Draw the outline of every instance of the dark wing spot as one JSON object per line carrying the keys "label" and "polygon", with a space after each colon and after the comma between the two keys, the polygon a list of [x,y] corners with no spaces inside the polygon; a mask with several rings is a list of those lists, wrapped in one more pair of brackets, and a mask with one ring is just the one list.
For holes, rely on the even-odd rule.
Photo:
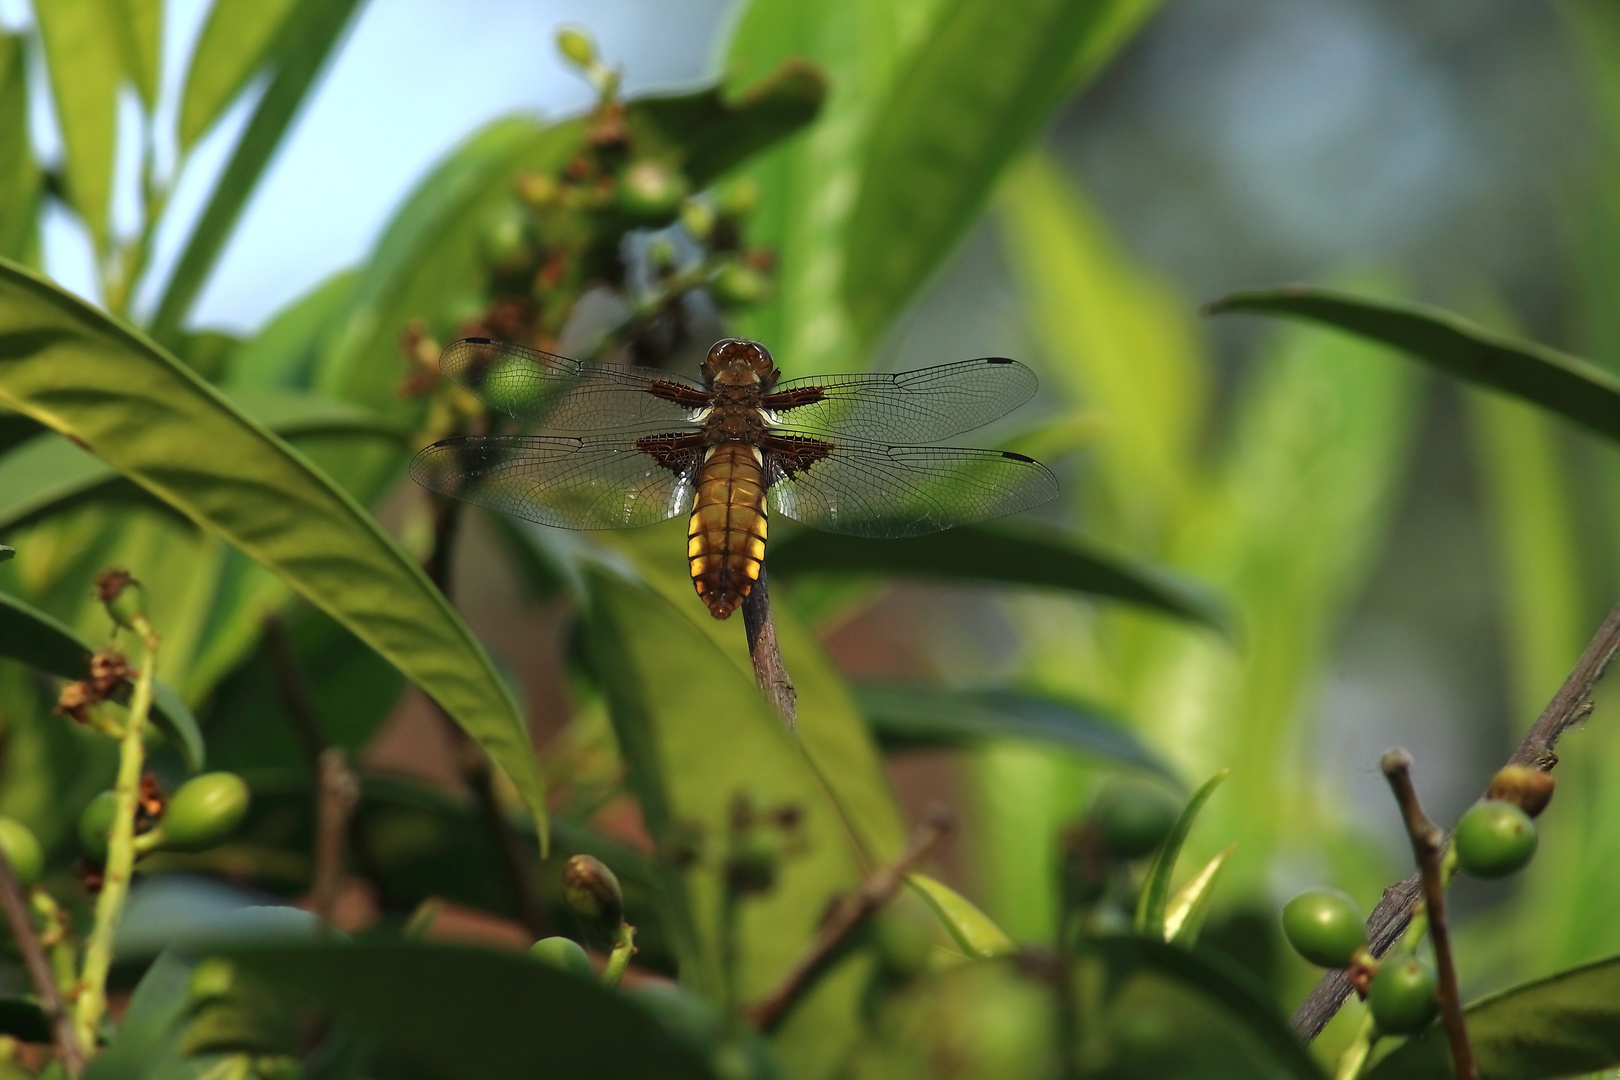
{"label": "dark wing spot", "polygon": [[488,345],[494,343],[492,339],[485,337],[470,337],[463,340],[471,343],[481,345]]}
{"label": "dark wing spot", "polygon": [[983,358],[985,362],[995,364],[1007,364],[1015,362],[1012,359],[1003,357],[988,357]]}
{"label": "dark wing spot", "polygon": [[1029,457],[1018,453],[1007,451],[1002,451],[1002,456],[1006,458],[1028,463],[1035,463],[1035,459]]}

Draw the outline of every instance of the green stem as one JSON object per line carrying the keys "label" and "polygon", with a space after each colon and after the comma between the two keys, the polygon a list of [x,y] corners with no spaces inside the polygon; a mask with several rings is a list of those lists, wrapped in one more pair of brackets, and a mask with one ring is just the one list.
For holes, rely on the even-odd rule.
{"label": "green stem", "polygon": [[1372,1014],[1368,1012],[1362,1019],[1352,1040],[1339,1057],[1335,1074],[1335,1080],[1354,1080],[1361,1076],[1370,1056],[1371,1052],[1379,1037]]}
{"label": "green stem", "polygon": [[74,1018],[81,1044],[88,1054],[95,1046],[95,1034],[107,1007],[106,983],[113,957],[113,939],[128,893],[136,855],[134,826],[144,759],[144,735],[154,693],[158,638],[144,616],[136,616],[132,626],[143,637],[147,652],[137,680],[120,749],[120,762],[114,791],[115,808],[101,890],[97,898],[93,928],[86,947]]}
{"label": "green stem", "polygon": [[75,947],[67,914],[43,887],[36,886],[31,895],[31,904],[39,920],[41,945],[48,951],[53,975],[59,987],[70,990],[77,979]]}
{"label": "green stem", "polygon": [[615,988],[621,980],[635,951],[634,940],[635,928],[622,921],[613,936],[613,946],[602,974],[602,982],[609,988]]}

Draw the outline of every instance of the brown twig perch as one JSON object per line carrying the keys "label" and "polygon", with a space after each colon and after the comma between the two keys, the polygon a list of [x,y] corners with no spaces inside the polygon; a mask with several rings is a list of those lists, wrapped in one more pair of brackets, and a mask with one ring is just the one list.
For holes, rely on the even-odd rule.
{"label": "brown twig perch", "polygon": [[4,853],[0,850],[0,903],[39,1000],[40,1006],[52,1034],[58,1057],[70,1077],[77,1078],[83,1073],[85,1065],[84,1055],[43,946],[35,930],[21,885]]}
{"label": "brown twig perch", "polygon": [[317,765],[317,810],[314,875],[311,890],[311,907],[325,921],[331,920],[342,881],[350,822],[361,795],[359,782],[349,765],[345,751],[339,747],[329,747],[320,753]]}
{"label": "brown twig perch", "polygon": [[864,881],[857,892],[842,899],[825,920],[815,939],[774,991],[748,1011],[749,1019],[761,1031],[770,1032],[783,1020],[792,1007],[826,969],[852,934],[898,893],[907,874],[949,835],[955,824],[954,814],[942,807],[931,812],[914,830],[907,848],[894,862],[877,870]]}
{"label": "brown twig perch", "polygon": [[765,569],[762,565],[758,579],[743,602],[742,611],[746,635],[757,683],[791,735],[797,736],[796,721],[796,692],[782,660],[769,595]]}
{"label": "brown twig perch", "polygon": [[[1558,761],[1554,749],[1562,734],[1592,711],[1592,692],[1620,647],[1620,604],[1615,605],[1587,646],[1579,660],[1508,762],[1550,771]],[[1420,876],[1415,874],[1387,888],[1367,922],[1368,949],[1376,956],[1382,956],[1403,933],[1421,889]],[[1327,974],[1295,1011],[1290,1021],[1294,1030],[1305,1042],[1314,1039],[1334,1016],[1352,990],[1342,970]]]}
{"label": "brown twig perch", "polygon": [[1404,750],[1394,749],[1382,756],[1381,766],[1399,806],[1419,870],[1438,972],[1438,999],[1442,1021],[1446,1030],[1457,1080],[1477,1080],[1477,1070],[1465,1024],[1446,917],[1446,899],[1441,860],[1446,838],[1443,830],[1429,819],[1423,811],[1411,778],[1411,758]]}

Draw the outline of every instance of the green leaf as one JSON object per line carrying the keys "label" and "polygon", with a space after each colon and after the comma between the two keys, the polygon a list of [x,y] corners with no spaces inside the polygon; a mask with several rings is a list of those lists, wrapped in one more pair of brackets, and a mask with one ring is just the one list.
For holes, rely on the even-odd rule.
{"label": "green leaf", "polygon": [[1214,893],[1214,886],[1227,861],[1238,847],[1235,841],[1222,850],[1184,884],[1170,900],[1165,910],[1164,921],[1165,940],[1189,948],[1195,944]]}
{"label": "green leaf", "polygon": [[297,8],[288,15],[284,35],[277,53],[280,64],[196,222],[153,314],[150,333],[160,341],[171,341],[181,327],[258,182],[361,0],[299,0]]}
{"label": "green leaf", "polygon": [[165,1075],[159,1068],[178,1064],[179,1039],[190,1003],[189,985],[194,963],[183,959],[172,950],[165,950],[148,968],[137,985],[120,1020],[116,1035],[103,1053],[95,1059],[86,1073],[87,1080],[144,1080]]}
{"label": "green leaf", "polygon": [[108,18],[107,0],[54,0],[34,6],[45,53],[52,95],[66,153],[66,184],[69,201],[85,222],[99,246],[108,242],[109,212],[117,138],[116,98],[123,67],[117,22]]}
{"label": "green leaf", "polygon": [[849,226],[843,294],[860,340],[871,343],[953,249],[977,215],[1002,169],[1039,129],[1068,85],[1075,58],[1099,30],[1116,28],[1109,20],[1112,4],[1066,0],[1025,0],[1014,17],[1000,0],[955,0],[948,4],[874,116],[861,169],[862,184]]}
{"label": "green leaf", "polygon": [[[0,655],[12,657],[42,671],[72,680],[80,680],[88,677],[90,656],[94,649],[70,629],[49,615],[6,593],[0,592]],[[202,735],[192,714],[168,685],[160,680],[154,697],[153,720],[166,739],[178,750],[192,771],[203,768],[205,752]]]}
{"label": "green leaf", "polygon": [[155,109],[160,88],[162,32],[162,0],[110,0],[113,17],[116,21],[124,70],[134,83],[144,109],[149,116]]}
{"label": "green leaf", "polygon": [[42,175],[34,155],[29,132],[29,110],[26,39],[21,35],[0,33],[0,257],[26,263],[36,262],[38,254],[38,214],[42,192]]}
{"label": "green leaf", "polygon": [[907,874],[907,882],[924,900],[935,913],[957,944],[971,956],[984,959],[1010,954],[1016,951],[1016,945],[999,927],[967,899],[937,880],[922,874]]}
{"label": "green leaf", "polygon": [[296,0],[215,0],[194,48],[186,76],[178,115],[178,136],[182,152],[188,149],[210,128],[247,85],[251,78],[271,61],[273,47],[296,7]]}
{"label": "green leaf", "polygon": [[[1485,997],[1467,1006],[1464,1013],[1481,1080],[1538,1080],[1592,1073],[1620,1065],[1620,958],[1607,958]],[[1371,1080],[1445,1080],[1453,1075],[1444,1029],[1437,1023],[1422,1035],[1408,1040],[1375,1064],[1366,1076]]]}
{"label": "green leaf", "polygon": [[1286,1075],[1308,1080],[1322,1080],[1322,1070],[1293,1033],[1263,987],[1257,986],[1234,964],[1145,937],[1125,936],[1081,939],[1082,952],[1102,958],[1114,972],[1135,972],[1156,975],[1192,990],[1203,1001],[1227,1013],[1263,1048],[1271,1064]]}
{"label": "green leaf", "polygon": [[233,353],[224,380],[226,387],[239,390],[264,387],[298,390],[309,390],[323,336],[347,314],[358,272],[350,270],[334,274],[273,315],[254,338],[245,342]]}
{"label": "green leaf", "polygon": [[1201,622],[1232,637],[1232,618],[1210,589],[1166,569],[1105,553],[1068,534],[1030,528],[968,526],[926,536],[895,540],[872,540],[802,529],[771,545],[770,571],[781,576],[815,572],[875,572],[1062,588],[1132,603],[1183,619]]}
{"label": "green leaf", "polygon": [[960,745],[1006,738],[1042,742],[1156,773],[1179,785],[1175,771],[1114,717],[1088,707],[1050,698],[1005,691],[968,691],[909,683],[864,681],[854,685],[855,700],[885,747]]}
{"label": "green leaf", "polygon": [[1208,780],[1193,794],[1183,809],[1169,835],[1161,845],[1150,866],[1140,894],[1135,921],[1136,933],[1157,940],[1165,940],[1170,936],[1166,924],[1166,913],[1175,866],[1182,848],[1199,812],[1217,787],[1226,779],[1231,770],[1223,769]]}
{"label": "green leaf", "polygon": [[[0,458],[0,491],[7,493],[0,501],[0,530],[20,529],[90,501],[132,503],[167,508],[167,504],[132,479],[127,478],[67,439],[45,437],[33,441]],[[242,413],[297,446],[300,442],[338,440],[345,444],[382,442],[403,446],[406,435],[398,426],[357,407],[304,395],[272,391],[256,391],[252,394],[228,395]]]}
{"label": "green leaf", "polygon": [[634,99],[626,104],[625,117],[639,151],[655,156],[666,154],[683,170],[694,186],[702,188],[764,149],[784,139],[814,120],[827,94],[827,79],[818,69],[802,61],[791,60],[784,63],[744,95],[732,96],[722,84],[689,94]]}
{"label": "green leaf", "polygon": [[1209,313],[1251,312],[1292,317],[1328,325],[1402,350],[1451,375],[1476,384],[1497,389],[1543,407],[1609,437],[1620,440],[1620,379],[1595,365],[1544,346],[1498,334],[1444,311],[1417,305],[1361,297],[1334,290],[1303,286],[1241,292],[1214,302],[1204,309]]}
{"label": "green leaf", "polygon": [[0,545],[0,563],[7,561],[15,556],[15,549],[5,545]]}
{"label": "green leaf", "polygon": [[[356,1032],[371,1040],[382,1060],[446,1080],[518,1080],[535,1076],[538,1062],[549,1077],[656,1076],[670,1080],[706,1080],[712,1075],[692,1052],[665,1033],[656,1021],[614,992],[522,956],[458,947],[359,941],[353,944],[303,944],[231,949],[224,955],[285,1002],[327,1007]],[[521,1007],[525,1020],[514,1023],[513,1007]]]}
{"label": "green leaf", "polygon": [[271,433],[233,408],[224,397],[149,342],[76,298],[22,269],[0,262],[0,404],[22,411],[86,445],[107,463],[267,568],[374,648],[432,697],[476,739],[512,780],[544,832],[546,809],[526,726],[486,652],[415,562],[357,504]]}

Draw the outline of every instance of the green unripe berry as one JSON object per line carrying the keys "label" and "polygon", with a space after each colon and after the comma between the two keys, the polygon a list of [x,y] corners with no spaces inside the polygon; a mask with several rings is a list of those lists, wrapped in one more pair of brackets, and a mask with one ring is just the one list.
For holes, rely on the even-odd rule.
{"label": "green unripe berry", "polygon": [[1287,940],[1301,956],[1313,963],[1326,968],[1344,968],[1365,942],[1364,916],[1352,897],[1337,889],[1319,887],[1302,892],[1284,905],[1282,913],[1282,927]]}
{"label": "green unripe berry", "polygon": [[1179,816],[1179,806],[1170,796],[1157,787],[1142,783],[1131,782],[1116,785],[1103,792],[1092,809],[1092,818],[1107,853],[1115,858],[1132,859],[1150,854],[1162,844],[1173,828]]}
{"label": "green unripe berry", "polygon": [[29,828],[13,818],[0,816],[0,848],[22,888],[28,888],[40,881],[44,868],[44,853],[37,839]]}
{"label": "green unripe berry", "polygon": [[714,228],[716,215],[713,208],[707,201],[700,199],[688,199],[681,205],[679,217],[682,226],[689,236],[700,242],[707,240]]}
{"label": "green unripe berry", "polygon": [[97,794],[83,810],[78,821],[77,831],[82,850],[93,860],[100,861],[106,858],[108,847],[108,839],[116,814],[116,799],[114,791],[108,790]]}
{"label": "green unripe berry", "polygon": [[1537,847],[1537,832],[1531,818],[1517,806],[1505,801],[1487,800],[1476,804],[1458,821],[1454,841],[1459,867],[1472,876],[1480,878],[1498,878],[1514,873],[1530,861]]}
{"label": "green unripe berry", "polygon": [[1380,1030],[1389,1035],[1411,1035],[1427,1027],[1438,1011],[1436,972],[1430,965],[1416,958],[1409,957],[1386,962],[1373,978],[1367,997],[1367,1004]]}
{"label": "green unripe berry", "polygon": [[720,268],[709,284],[709,291],[716,301],[724,306],[737,307],[755,304],[765,300],[770,295],[770,281],[752,267],[736,262],[728,262]]}
{"label": "green unripe berry", "polygon": [[586,922],[610,930],[617,929],[623,920],[623,899],[622,890],[614,871],[592,855],[574,855],[565,866],[562,879],[565,903],[572,912]]}
{"label": "green unripe berry", "polygon": [[537,940],[527,952],[530,957],[556,969],[581,978],[592,980],[596,978],[594,968],[585,950],[571,939],[559,935]]}
{"label": "green unripe berry", "polygon": [[618,206],[621,211],[634,218],[655,219],[671,217],[677,212],[689,192],[689,184],[683,173],[660,161],[643,159],[632,163],[620,174],[617,189]]}
{"label": "green unripe berry", "polygon": [[755,209],[760,199],[760,190],[758,184],[750,178],[745,177],[730,184],[721,190],[718,197],[718,208],[721,213],[735,217],[745,216]]}
{"label": "green unripe berry", "polygon": [[583,69],[595,65],[597,56],[595,44],[587,34],[577,28],[565,27],[557,32],[556,42],[560,52],[569,62]]}
{"label": "green unripe berry", "polygon": [[247,813],[251,799],[249,788],[242,778],[228,771],[198,775],[181,785],[169,802],[162,819],[163,847],[184,851],[203,851],[218,845],[234,833]]}
{"label": "green unripe berry", "polygon": [[193,1007],[226,999],[235,987],[237,972],[234,964],[227,960],[215,957],[202,960],[193,970],[187,983],[187,1000]]}
{"label": "green unripe berry", "polygon": [[938,919],[924,901],[909,889],[902,889],[893,900],[878,912],[872,923],[872,939],[881,966],[885,974],[897,978],[909,978],[920,974],[925,970],[933,950],[934,932]]}

